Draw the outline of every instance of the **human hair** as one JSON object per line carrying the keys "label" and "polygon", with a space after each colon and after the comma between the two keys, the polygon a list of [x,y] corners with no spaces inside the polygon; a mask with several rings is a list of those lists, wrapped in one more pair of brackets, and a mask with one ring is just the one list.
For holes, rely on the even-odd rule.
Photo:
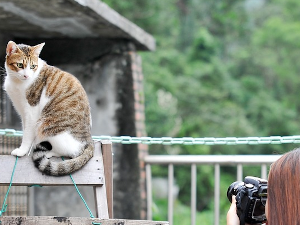
{"label": "human hair", "polygon": [[300,147],[285,154],[275,162],[271,166],[268,179],[268,200],[267,211],[268,225],[296,225],[300,224],[300,158]]}

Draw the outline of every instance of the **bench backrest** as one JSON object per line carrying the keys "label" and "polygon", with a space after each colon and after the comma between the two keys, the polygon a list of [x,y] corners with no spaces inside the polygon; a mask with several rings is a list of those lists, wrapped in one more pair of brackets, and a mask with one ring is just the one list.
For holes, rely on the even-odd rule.
{"label": "bench backrest", "polygon": [[[81,169],[72,174],[73,179],[78,186],[82,185],[87,186],[93,186],[94,188],[97,218],[107,219],[113,217],[113,196],[112,165],[112,144],[108,141],[95,142],[95,150],[94,157]],[[19,157],[16,165],[12,182],[14,186],[27,186],[34,185],[51,186],[74,185],[70,177],[70,176],[55,177],[44,175],[37,169],[35,167],[31,157],[29,156]],[[16,160],[16,156],[6,155],[0,155],[1,174],[0,179],[0,185],[9,185]]]}

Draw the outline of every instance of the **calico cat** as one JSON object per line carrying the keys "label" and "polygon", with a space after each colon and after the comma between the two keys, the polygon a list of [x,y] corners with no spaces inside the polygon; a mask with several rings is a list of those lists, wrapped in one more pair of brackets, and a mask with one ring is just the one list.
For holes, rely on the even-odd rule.
{"label": "calico cat", "polygon": [[[74,76],[55,67],[49,65],[39,57],[41,51],[45,43],[34,46],[30,46],[9,41],[7,45],[5,67],[7,75],[4,84],[4,88],[12,101],[15,108],[21,117],[23,130],[23,139],[20,147],[12,151],[11,154],[17,156],[23,156],[29,153],[32,145],[33,147],[33,160],[36,167],[42,172],[47,175],[60,176],[69,174],[83,167],[93,155],[94,149],[94,143],[91,136],[91,119],[90,108],[87,95],[81,84]],[[50,157],[60,157],[64,156],[70,158],[63,161]]]}

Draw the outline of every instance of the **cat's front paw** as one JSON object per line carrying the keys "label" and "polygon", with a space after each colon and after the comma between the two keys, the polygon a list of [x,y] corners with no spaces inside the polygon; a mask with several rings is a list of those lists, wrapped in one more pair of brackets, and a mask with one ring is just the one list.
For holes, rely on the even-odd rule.
{"label": "cat's front paw", "polygon": [[26,155],[28,151],[21,148],[17,148],[11,152],[11,155],[19,156],[20,157]]}

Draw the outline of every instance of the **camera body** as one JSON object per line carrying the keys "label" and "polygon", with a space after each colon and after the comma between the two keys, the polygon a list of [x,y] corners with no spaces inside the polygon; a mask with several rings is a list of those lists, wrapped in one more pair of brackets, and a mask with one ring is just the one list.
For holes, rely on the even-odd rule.
{"label": "camera body", "polygon": [[259,223],[266,221],[265,210],[265,206],[267,198],[267,180],[256,177],[248,176],[244,178],[244,182],[238,181],[235,182],[230,185],[227,191],[227,196],[230,202],[232,201],[232,195],[235,195],[236,197],[237,214],[240,220],[240,224],[243,225],[246,223],[252,224]]}

